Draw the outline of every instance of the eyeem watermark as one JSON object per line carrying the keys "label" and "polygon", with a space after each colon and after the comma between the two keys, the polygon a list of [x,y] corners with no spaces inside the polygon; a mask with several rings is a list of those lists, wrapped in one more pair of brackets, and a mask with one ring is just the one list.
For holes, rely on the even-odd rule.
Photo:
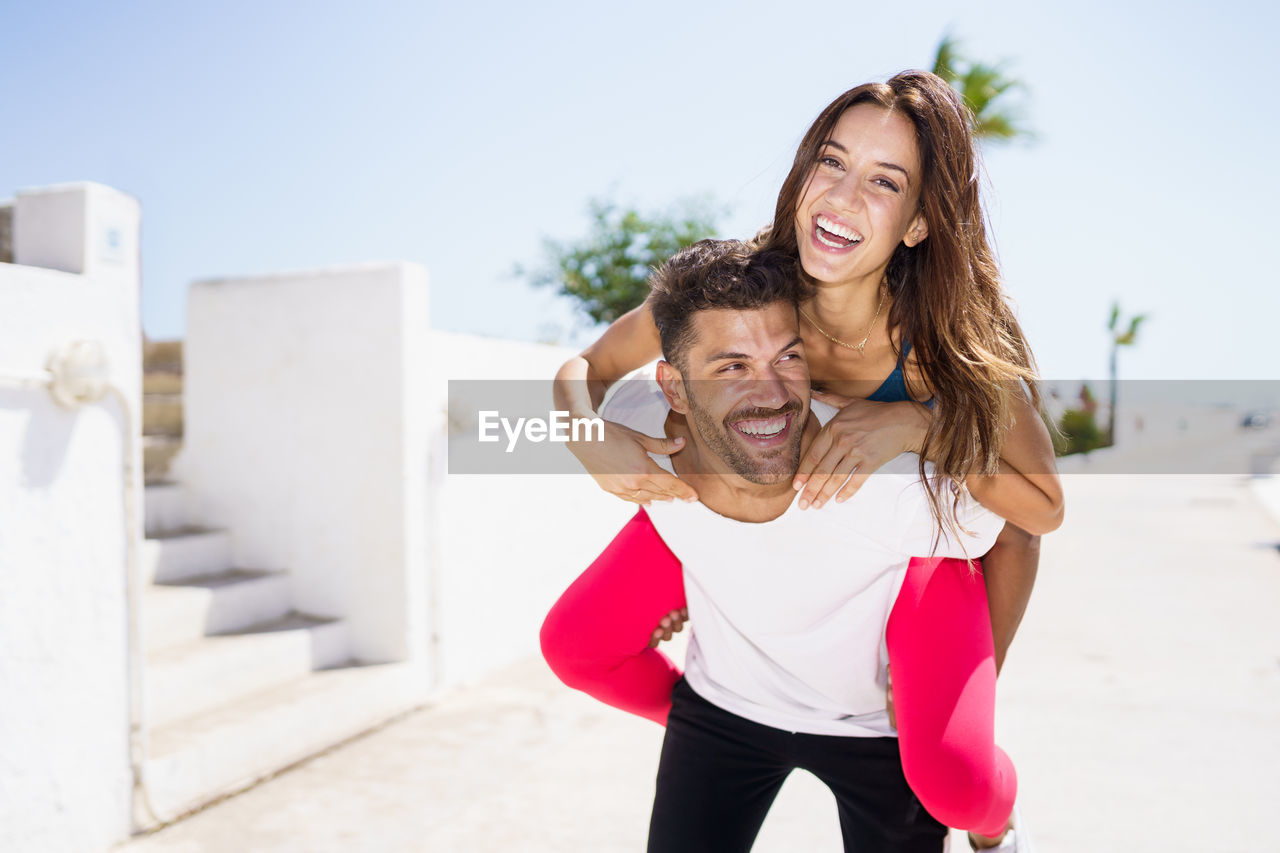
{"label": "eyeem watermark", "polygon": [[568,411],[550,411],[548,419],[519,417],[513,422],[495,410],[483,410],[478,412],[478,440],[483,443],[499,442],[504,434],[507,440],[506,453],[512,453],[522,436],[527,442],[538,443],[546,441],[564,443],[571,441],[604,441],[604,420],[600,418],[571,418]]}

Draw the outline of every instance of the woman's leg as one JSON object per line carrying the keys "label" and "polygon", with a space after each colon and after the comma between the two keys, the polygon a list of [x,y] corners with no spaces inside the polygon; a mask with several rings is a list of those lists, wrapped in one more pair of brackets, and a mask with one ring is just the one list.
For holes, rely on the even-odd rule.
{"label": "woman's leg", "polygon": [[983,578],[960,559],[913,558],[888,622],[887,640],[902,763],[906,779],[928,812],[944,824],[993,836],[1003,831],[1014,804],[1017,778],[1011,760],[994,742],[994,706],[996,675],[990,618]]}
{"label": "woman's leg", "polygon": [[647,646],[661,618],[686,606],[681,565],[660,537],[642,508],[582,575],[578,577],[554,605],[541,628],[541,650],[550,667],[564,683],[613,706],[665,724],[671,705],[670,693],[681,672],[664,654]]}

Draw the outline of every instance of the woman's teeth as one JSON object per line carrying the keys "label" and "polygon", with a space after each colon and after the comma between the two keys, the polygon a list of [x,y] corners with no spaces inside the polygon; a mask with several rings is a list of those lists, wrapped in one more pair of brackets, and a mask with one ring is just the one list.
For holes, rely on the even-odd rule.
{"label": "woman's teeth", "polygon": [[820,214],[816,221],[816,236],[819,242],[826,246],[833,248],[844,248],[859,243],[863,238],[852,229],[835,222]]}

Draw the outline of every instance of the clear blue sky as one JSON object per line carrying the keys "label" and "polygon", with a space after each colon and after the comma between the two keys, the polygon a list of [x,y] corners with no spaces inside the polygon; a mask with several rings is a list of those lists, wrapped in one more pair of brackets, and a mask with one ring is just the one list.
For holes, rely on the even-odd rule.
{"label": "clear blue sky", "polygon": [[532,339],[553,335],[581,343],[569,304],[512,276],[515,263],[536,264],[544,235],[568,240],[584,232],[586,199],[602,194],[653,209],[687,196],[709,196],[730,208],[721,232],[746,237],[769,219],[778,186],[803,131],[823,104],[851,85],[928,64],[941,33],[951,28],[969,55],[1008,63],[1029,85],[1028,118],[1041,135],[1036,146],[988,149],[989,204],[1006,279],[1046,377],[1105,376],[1107,312],[1112,299],[1153,316],[1138,347],[1123,356],[1124,376],[1159,378],[1280,378],[1276,339],[1280,300],[1273,250],[1280,224],[1273,44],[1280,20],[1274,4],[1162,2],[1115,10],[1109,2],[1076,2],[1049,11],[1027,3],[810,4],[801,15],[775,2],[602,4],[276,3],[22,3],[0,0],[0,89],[6,96],[0,135],[0,198],[24,187],[76,180],[96,180],[135,194],[144,206],[144,327],[155,338],[183,334],[186,286],[195,279],[391,259],[418,261],[431,270],[433,324],[441,328]]}

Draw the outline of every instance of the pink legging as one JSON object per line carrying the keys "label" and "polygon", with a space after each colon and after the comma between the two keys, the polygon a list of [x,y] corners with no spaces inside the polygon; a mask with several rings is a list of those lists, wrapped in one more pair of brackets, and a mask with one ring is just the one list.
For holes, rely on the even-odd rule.
{"label": "pink legging", "polygon": [[[913,558],[887,625],[887,641],[902,764],[907,781],[927,811],[945,825],[993,836],[1003,830],[1015,800],[1016,778],[1011,760],[994,742],[994,703],[996,674],[987,600],[982,578],[962,560]],[[541,629],[542,654],[562,682],[606,703],[665,725],[671,704],[670,693],[681,672],[663,653],[647,645],[662,616],[686,606],[681,567],[641,508],[585,572],[575,580],[552,608]]]}

